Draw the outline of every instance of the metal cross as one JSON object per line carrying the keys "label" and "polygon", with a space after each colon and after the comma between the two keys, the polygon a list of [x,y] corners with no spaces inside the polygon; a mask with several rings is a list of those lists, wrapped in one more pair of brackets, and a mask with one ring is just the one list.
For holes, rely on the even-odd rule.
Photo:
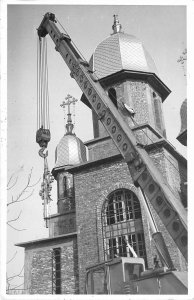
{"label": "metal cross", "polygon": [[74,103],[78,101],[78,100],[69,94],[68,94],[65,99],[60,106],[64,108],[65,109],[66,104],[68,107],[68,114],[70,114],[70,105],[72,104],[76,104]]}

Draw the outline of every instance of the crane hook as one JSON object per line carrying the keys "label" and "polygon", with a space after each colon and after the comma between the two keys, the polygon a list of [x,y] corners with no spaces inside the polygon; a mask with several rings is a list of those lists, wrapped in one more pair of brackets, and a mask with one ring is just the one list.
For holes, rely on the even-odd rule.
{"label": "crane hook", "polygon": [[48,155],[48,149],[45,154],[44,152],[43,154],[43,152],[46,148],[47,147],[43,147],[39,150],[38,154],[39,152],[39,154],[42,158],[46,158]]}

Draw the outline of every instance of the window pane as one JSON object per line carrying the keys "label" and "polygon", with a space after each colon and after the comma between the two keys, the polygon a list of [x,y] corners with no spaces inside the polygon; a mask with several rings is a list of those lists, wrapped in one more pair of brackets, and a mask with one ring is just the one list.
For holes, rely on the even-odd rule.
{"label": "window pane", "polygon": [[121,235],[118,239],[119,249],[119,256],[127,257],[125,256],[127,256],[127,252],[125,239],[122,235],[122,238]]}
{"label": "window pane", "polygon": [[117,222],[123,221],[123,215],[122,202],[116,202],[115,207],[116,205],[116,210]]}
{"label": "window pane", "polygon": [[124,264],[125,276],[125,280],[128,281],[132,279],[136,279],[140,277],[140,275],[143,270],[143,266],[140,264],[132,264],[126,263]]}
{"label": "window pane", "polygon": [[105,273],[104,269],[98,269],[100,270],[95,270],[93,273],[93,283],[94,289],[93,294],[106,294],[107,292],[106,284]]}
{"label": "window pane", "polygon": [[114,211],[113,198],[111,197],[109,204],[107,207],[106,211],[107,221],[107,225],[110,225],[115,223]]}
{"label": "window pane", "polygon": [[123,277],[122,264],[120,263],[116,263],[118,264],[112,265],[110,267],[110,280],[111,294],[121,294],[122,285],[123,281]]}

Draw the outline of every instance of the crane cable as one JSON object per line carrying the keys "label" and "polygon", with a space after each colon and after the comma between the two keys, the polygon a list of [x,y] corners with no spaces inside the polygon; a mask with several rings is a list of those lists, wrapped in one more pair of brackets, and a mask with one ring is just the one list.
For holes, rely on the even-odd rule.
{"label": "crane cable", "polygon": [[37,114],[37,129],[43,126],[44,129],[50,129],[49,114],[48,105],[49,101],[48,88],[48,77],[47,56],[47,47],[46,38],[42,39],[38,38],[37,53],[37,98],[38,102],[37,109],[38,109]]}
{"label": "crane cable", "polygon": [[44,158],[48,155],[48,151],[45,155],[43,152],[47,147],[48,143],[50,140],[50,129],[49,106],[49,102],[48,81],[48,77],[47,54],[47,43],[46,38],[39,38],[38,36],[37,45],[37,123],[36,142],[40,145],[41,149],[39,151],[39,155]]}
{"label": "crane cable", "polygon": [[41,185],[41,189],[39,193],[43,201],[44,208],[43,215],[46,222],[46,228],[48,225],[50,215],[49,206],[52,199],[50,194],[52,187],[51,185],[54,180],[54,178],[51,174],[49,170],[47,161],[48,151],[45,153],[43,153],[47,146],[50,139],[50,129],[49,106],[49,102],[48,81],[48,77],[47,54],[47,42],[46,38],[38,38],[37,43],[37,124],[36,141],[42,149],[39,150],[39,154],[44,160],[44,165],[43,180]]}

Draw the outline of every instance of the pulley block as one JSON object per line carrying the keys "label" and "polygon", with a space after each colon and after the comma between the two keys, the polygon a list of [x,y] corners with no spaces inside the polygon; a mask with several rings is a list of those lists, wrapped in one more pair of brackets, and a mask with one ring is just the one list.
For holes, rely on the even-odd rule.
{"label": "pulley block", "polygon": [[50,131],[49,129],[45,129],[42,127],[38,129],[36,133],[36,141],[39,145],[42,149],[42,147],[47,148],[48,142],[50,141],[51,137]]}

